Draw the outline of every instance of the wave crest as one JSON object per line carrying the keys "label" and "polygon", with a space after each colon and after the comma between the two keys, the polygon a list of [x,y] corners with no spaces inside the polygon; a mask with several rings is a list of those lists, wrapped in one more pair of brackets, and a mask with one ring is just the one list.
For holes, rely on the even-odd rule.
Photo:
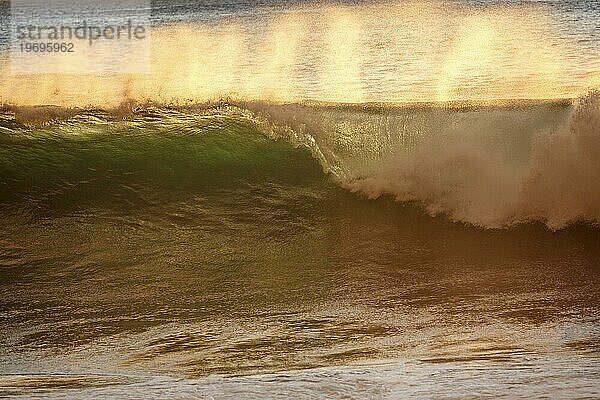
{"label": "wave crest", "polygon": [[498,228],[534,221],[544,222],[550,229],[556,230],[575,222],[600,223],[600,92],[593,92],[579,100],[573,108],[567,122],[552,132],[538,131],[531,144],[530,158],[524,163],[507,161],[507,157],[482,139],[483,135],[466,135],[460,140],[443,135],[435,135],[422,142],[411,152],[398,154],[382,163],[373,174],[343,182],[349,190],[374,198],[386,194],[392,195],[400,202],[413,201],[420,203],[432,214],[446,213],[451,219],[483,227]]}

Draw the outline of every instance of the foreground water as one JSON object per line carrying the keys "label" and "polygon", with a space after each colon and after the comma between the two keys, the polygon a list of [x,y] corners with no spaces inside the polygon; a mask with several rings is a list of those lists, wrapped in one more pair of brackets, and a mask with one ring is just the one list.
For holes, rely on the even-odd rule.
{"label": "foreground water", "polygon": [[571,398],[598,397],[600,256],[597,229],[579,226],[553,234],[537,224],[507,231],[484,231],[429,217],[386,200],[370,202],[340,192],[317,180],[289,191],[276,184],[217,191],[213,196],[189,195],[159,206],[143,205],[130,208],[125,199],[47,215],[32,223],[4,216],[2,226],[2,275],[1,392],[5,395],[84,396],[97,394],[133,398],[143,394],[235,398],[244,392],[244,397],[391,397],[404,396],[456,398],[504,395],[508,398],[528,398],[541,395]]}

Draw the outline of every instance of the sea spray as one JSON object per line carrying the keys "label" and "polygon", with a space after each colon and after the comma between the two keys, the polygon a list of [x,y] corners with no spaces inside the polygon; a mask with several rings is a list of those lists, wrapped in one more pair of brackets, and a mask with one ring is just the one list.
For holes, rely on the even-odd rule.
{"label": "sea spray", "polygon": [[[542,221],[551,229],[559,229],[577,221],[586,221],[597,225],[600,221],[600,98],[599,92],[593,92],[577,101],[566,123],[549,132],[538,130],[532,138],[531,154],[526,164],[511,163],[501,156],[499,149],[487,146],[483,140],[485,131],[479,137],[466,135],[459,142],[442,134],[430,137],[419,145],[412,152],[399,155],[382,163],[381,168],[371,175],[343,183],[349,190],[374,198],[384,194],[391,194],[400,202],[415,201],[423,205],[430,214],[442,213],[454,220],[491,228],[504,227],[531,221]],[[514,132],[506,132],[506,140],[511,142]]]}
{"label": "sea spray", "polygon": [[556,134],[543,140],[539,140],[536,144],[532,158],[532,164],[526,180],[523,184],[520,203],[517,211],[518,221],[529,220],[543,220],[552,229],[562,228],[574,221],[588,221],[596,224],[600,223],[600,92],[596,91],[579,100],[573,111],[568,123],[560,128]]}

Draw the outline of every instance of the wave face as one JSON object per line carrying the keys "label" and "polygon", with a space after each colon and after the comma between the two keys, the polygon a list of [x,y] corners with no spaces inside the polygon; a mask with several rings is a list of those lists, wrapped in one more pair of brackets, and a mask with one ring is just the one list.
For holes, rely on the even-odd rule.
{"label": "wave face", "polygon": [[[28,129],[9,116],[5,119],[0,152],[0,203],[17,208],[20,213],[66,207],[70,205],[110,203],[140,205],[168,202],[179,193],[200,193],[239,186],[240,182],[252,183],[275,182],[297,185],[311,178],[322,177],[321,169],[311,158],[307,149],[297,149],[288,143],[266,135],[267,131],[239,110],[233,108],[220,112],[204,110],[194,114],[163,109],[147,109],[120,120],[101,112],[79,114],[64,120]],[[25,111],[29,116],[44,114],[41,110]]]}
{"label": "wave face", "polygon": [[25,213],[41,208],[61,207],[66,204],[110,201],[159,204],[165,197],[183,193],[208,193],[216,188],[234,188],[244,185],[278,184],[288,189],[309,185],[315,191],[322,190],[323,171],[329,174],[331,182],[369,198],[391,195],[400,203],[417,203],[433,215],[444,214],[452,220],[489,228],[507,227],[532,221],[541,221],[554,230],[576,222],[600,223],[600,94],[592,93],[572,105],[563,102],[444,108],[434,106],[376,107],[333,105],[279,105],[257,102],[180,109],[152,108],[109,112],[40,108],[18,108],[4,112],[0,172],[1,203]]}

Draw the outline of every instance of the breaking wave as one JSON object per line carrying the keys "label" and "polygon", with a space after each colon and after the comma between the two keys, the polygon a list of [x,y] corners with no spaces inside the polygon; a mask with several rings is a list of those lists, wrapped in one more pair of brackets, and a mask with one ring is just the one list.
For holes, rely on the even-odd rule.
{"label": "breaking wave", "polygon": [[[579,100],[569,113],[567,121],[554,128],[534,130],[526,157],[520,162],[508,159],[499,146],[489,146],[483,138],[486,132],[481,132],[480,136],[463,136],[458,139],[454,136],[441,135],[430,137],[418,145],[410,153],[392,157],[381,164],[374,173],[345,182],[343,186],[372,198],[391,193],[398,201],[418,201],[432,214],[444,213],[454,220],[484,227],[504,227],[532,221],[543,221],[550,229],[559,229],[577,221],[586,221],[596,224],[600,223],[600,94],[595,92]],[[506,132],[505,140],[509,142],[524,139],[515,136],[515,132]]]}
{"label": "breaking wave", "polygon": [[11,108],[2,112],[0,159],[0,203],[36,205],[87,200],[100,196],[120,196],[130,192],[156,198],[167,192],[211,191],[216,187],[233,187],[241,182],[275,182],[289,188],[323,181],[322,168],[335,184],[367,198],[392,196],[400,203],[416,203],[432,215],[443,214],[452,220],[487,228],[501,228],[534,221],[544,222],[553,231],[577,222],[600,224],[600,93],[593,92],[573,103],[568,101],[442,106],[433,104],[396,106],[323,104],[279,104],[256,102],[194,106],[179,108],[129,105],[109,111],[50,108]]}

